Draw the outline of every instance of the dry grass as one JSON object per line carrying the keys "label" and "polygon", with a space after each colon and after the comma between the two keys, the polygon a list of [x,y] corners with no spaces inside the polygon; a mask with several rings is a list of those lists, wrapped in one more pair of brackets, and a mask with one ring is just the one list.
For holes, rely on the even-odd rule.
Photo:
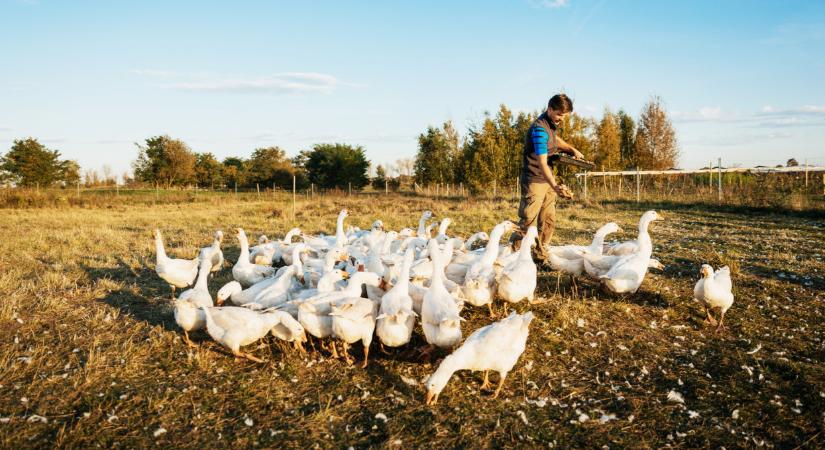
{"label": "dry grass", "polygon": [[[548,301],[538,306],[516,305],[519,312],[531,308],[536,315],[525,351],[497,401],[478,391],[482,374],[460,372],[451,380],[436,407],[424,407],[422,380],[435,369],[399,351],[385,356],[379,350],[365,371],[317,352],[302,356],[270,338],[249,349],[267,363],[238,363],[218,351],[203,332],[194,335],[203,345],[192,352],[184,345],[171,314],[167,287],[154,274],[151,228],[162,227],[172,255],[192,257],[214,229],[243,226],[251,236],[281,234],[295,223],[310,232],[332,231],[336,210],[350,208],[350,223],[364,227],[380,216],[391,228],[414,225],[421,210],[428,208],[454,219],[454,232],[465,235],[516,215],[514,202],[473,202],[400,197],[361,199],[338,197],[302,203],[293,223],[290,205],[245,199],[161,204],[112,205],[99,209],[78,208],[2,210],[0,231],[0,448],[172,445],[176,446],[367,447],[484,447],[552,445],[564,447],[684,447],[823,446],[825,379],[823,332],[825,218],[690,208],[663,209],[666,220],[653,226],[655,253],[667,267],[664,273],[651,273],[638,294],[621,298],[604,294],[588,283],[580,288],[581,298],[572,298],[566,278],[555,296],[556,274],[540,272],[539,290]],[[732,266],[737,300],[726,319],[729,331],[720,337],[704,327],[699,305],[690,299],[699,266],[705,262]],[[558,237],[561,242],[585,242],[598,225],[613,219],[630,231],[647,205],[617,204],[583,206],[571,205],[559,211]],[[485,309],[465,309],[464,336],[489,322]],[[209,283],[213,293],[232,276],[227,269]],[[224,248],[229,260],[237,258],[237,245],[231,239]],[[683,394],[684,405],[666,401],[670,390]],[[418,329],[413,346],[423,343]]]}

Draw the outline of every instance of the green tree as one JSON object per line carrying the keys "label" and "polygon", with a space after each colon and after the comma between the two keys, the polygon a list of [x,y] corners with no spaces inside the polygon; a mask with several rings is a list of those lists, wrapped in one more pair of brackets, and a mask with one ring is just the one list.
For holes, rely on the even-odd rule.
{"label": "green tree", "polygon": [[679,153],[675,131],[659,96],[653,96],[643,108],[640,115],[635,144],[635,157],[639,168],[654,170],[668,169],[677,165]]}
{"label": "green tree", "polygon": [[363,147],[339,143],[333,144],[315,144],[312,150],[305,154],[306,160],[304,164],[309,181],[323,188],[337,188],[346,189],[350,182],[353,188],[361,188],[369,183],[367,173],[369,162],[366,157]]}
{"label": "green tree", "polygon": [[593,160],[598,167],[604,167],[609,170],[617,169],[621,168],[621,139],[620,120],[618,115],[612,112],[609,108],[605,108],[602,118],[596,126],[595,132],[596,150]]}
{"label": "green tree", "polygon": [[624,169],[628,168],[635,167],[635,147],[636,125],[632,117],[623,110],[620,109],[617,114],[619,122],[620,136],[620,168]]}
{"label": "green tree", "polygon": [[295,169],[283,150],[278,147],[268,147],[266,148],[259,148],[254,151],[251,157],[247,162],[247,183],[251,186],[258,182],[263,187],[268,187],[273,185],[285,189],[291,189],[293,180],[292,178],[295,173]]}
{"label": "green tree", "polygon": [[429,126],[426,132],[418,136],[419,146],[414,166],[415,179],[419,184],[440,183],[451,183],[456,181],[461,156],[459,146],[459,136],[452,123],[448,121],[441,128]]}
{"label": "green tree", "polygon": [[206,187],[213,188],[216,186],[221,186],[223,183],[223,167],[221,164],[212,153],[196,153],[195,170],[195,177],[197,185],[201,187]]}
{"label": "green tree", "polygon": [[222,163],[222,174],[228,188],[232,188],[239,186],[244,186],[247,177],[245,161],[241,158],[237,157],[226,157]]}
{"label": "green tree", "polygon": [[480,127],[470,129],[463,151],[463,163],[464,171],[462,180],[473,190],[489,189],[493,182],[502,187],[513,185],[520,173],[522,162],[522,154],[527,133],[536,115],[520,112],[516,117],[505,105],[501,105],[498,112],[494,118],[487,114]]}
{"label": "green tree", "polygon": [[372,180],[372,184],[373,188],[378,189],[384,189],[387,182],[386,169],[381,165],[376,166],[376,174]]}
{"label": "green tree", "polygon": [[18,186],[35,186],[48,187],[65,180],[66,171],[69,162],[60,160],[60,153],[56,150],[50,150],[33,138],[14,140],[11,149],[0,160],[0,172],[6,180]]}
{"label": "green tree", "polygon": [[166,135],[147,138],[144,145],[136,144],[139,150],[138,158],[133,162],[134,175],[143,182],[158,183],[167,187],[186,184],[195,180],[195,155],[183,141],[174,139]]}

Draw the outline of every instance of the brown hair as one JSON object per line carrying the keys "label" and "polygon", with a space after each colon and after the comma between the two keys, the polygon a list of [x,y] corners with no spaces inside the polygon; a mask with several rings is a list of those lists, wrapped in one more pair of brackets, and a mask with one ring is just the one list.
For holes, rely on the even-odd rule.
{"label": "brown hair", "polygon": [[573,111],[573,103],[571,99],[565,94],[557,94],[552,97],[548,102],[548,107],[554,110],[558,111],[562,113],[568,113]]}

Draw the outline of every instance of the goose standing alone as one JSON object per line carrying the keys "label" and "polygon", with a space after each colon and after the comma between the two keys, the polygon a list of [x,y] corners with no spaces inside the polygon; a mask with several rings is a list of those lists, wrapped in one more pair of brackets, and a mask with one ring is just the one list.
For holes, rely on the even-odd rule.
{"label": "goose standing alone", "polygon": [[696,284],[694,288],[694,298],[703,303],[707,317],[706,322],[711,325],[716,325],[716,321],[711,315],[710,310],[716,308],[720,309],[720,317],[716,331],[719,332],[725,329],[723,322],[726,312],[732,305],[734,301],[734,297],[732,291],[732,284],[729,267],[725,266],[719,269],[714,272],[713,267],[707,264],[703,264],[700,272],[702,277]]}
{"label": "goose standing alone", "polygon": [[520,315],[513,312],[507,318],[481,328],[472,333],[460,347],[442,361],[437,370],[431,375],[426,383],[426,395],[425,404],[430,405],[436,404],[439,395],[453,374],[458,370],[485,371],[484,381],[481,388],[485,389],[490,386],[488,372],[492,370],[499,373],[500,380],[492,398],[497,398],[500,393],[507,375],[512,369],[525,349],[530,324],[534,315],[530,312]]}

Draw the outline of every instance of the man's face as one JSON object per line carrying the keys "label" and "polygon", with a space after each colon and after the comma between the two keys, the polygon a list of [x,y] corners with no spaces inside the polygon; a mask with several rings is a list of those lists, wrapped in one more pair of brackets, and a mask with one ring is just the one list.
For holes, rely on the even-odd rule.
{"label": "man's face", "polygon": [[570,113],[566,112],[561,112],[556,110],[552,108],[547,109],[548,116],[554,125],[559,125],[564,118]]}

